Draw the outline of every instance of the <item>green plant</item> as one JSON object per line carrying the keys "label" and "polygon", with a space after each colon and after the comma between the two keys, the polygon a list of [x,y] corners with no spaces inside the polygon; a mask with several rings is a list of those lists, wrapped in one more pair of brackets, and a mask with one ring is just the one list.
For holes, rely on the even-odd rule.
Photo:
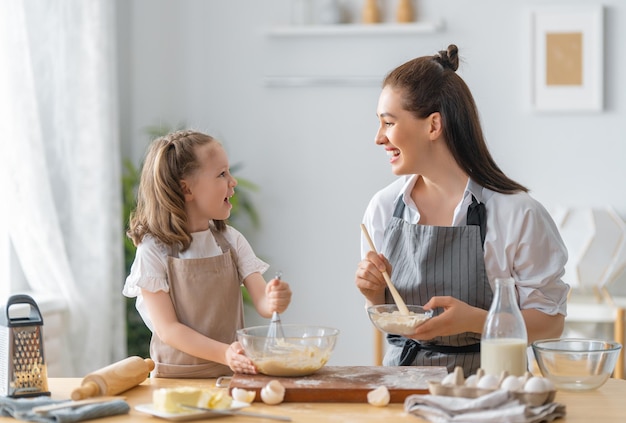
{"label": "green plant", "polygon": [[[235,176],[238,182],[234,195],[231,199],[232,207],[229,223],[236,227],[245,220],[249,221],[254,229],[260,226],[260,219],[252,200],[251,193],[258,190],[258,186],[247,179]],[[136,355],[148,358],[151,333],[136,310],[134,298],[126,298],[126,310],[127,352],[129,356]],[[124,227],[128,228],[130,212],[136,207],[136,194],[141,172],[141,166],[135,166],[131,160],[123,159],[122,187],[123,207],[123,217]],[[124,236],[124,253],[126,274],[128,275],[135,256],[136,248],[129,237]],[[151,140],[175,130],[168,126],[149,126],[145,131]],[[230,167],[234,176],[242,166],[241,162]],[[250,302],[250,296],[242,286],[244,301]],[[185,125],[180,123],[176,129],[183,129]]]}

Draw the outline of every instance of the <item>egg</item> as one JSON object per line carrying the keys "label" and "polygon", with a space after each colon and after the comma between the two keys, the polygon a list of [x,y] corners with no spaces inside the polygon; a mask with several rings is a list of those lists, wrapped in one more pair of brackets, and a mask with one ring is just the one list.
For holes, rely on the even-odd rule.
{"label": "egg", "polygon": [[556,389],[554,383],[549,379],[548,378],[544,378],[543,380],[545,385],[547,389],[547,391],[553,391]]}
{"label": "egg", "polygon": [[448,373],[443,379],[441,383],[442,385],[447,386],[452,386],[456,385],[455,380],[456,382],[456,378],[454,373]]}
{"label": "egg", "polygon": [[523,386],[523,382],[519,377],[512,375],[508,375],[502,382],[500,386],[500,388],[508,391],[514,392],[519,390]]}
{"label": "egg", "polygon": [[477,375],[470,375],[465,381],[465,383],[464,383],[466,387],[472,387],[472,388],[476,387],[478,380],[478,379]]}
{"label": "egg", "polygon": [[462,386],[465,380],[464,375],[463,368],[459,366],[456,366],[453,372],[450,373],[445,376],[442,381],[441,384],[445,386]]}
{"label": "egg", "polygon": [[256,392],[254,391],[244,389],[236,387],[232,389],[231,394],[232,398],[236,401],[248,403],[252,403],[254,400],[256,396]]}
{"label": "egg", "polygon": [[539,377],[531,377],[524,386],[524,391],[530,393],[543,393],[549,391],[549,387],[546,384],[543,378]]}
{"label": "egg", "polygon": [[275,405],[280,403],[283,401],[285,393],[285,387],[277,380],[272,380],[263,387],[260,393],[263,402],[269,405]]}
{"label": "egg", "polygon": [[476,386],[477,388],[484,389],[496,389],[498,388],[499,380],[495,375],[492,375],[488,374],[481,378],[478,382]]}
{"label": "egg", "polygon": [[368,403],[374,406],[383,407],[389,404],[390,400],[390,394],[388,388],[385,386],[381,386],[367,393],[367,397]]}

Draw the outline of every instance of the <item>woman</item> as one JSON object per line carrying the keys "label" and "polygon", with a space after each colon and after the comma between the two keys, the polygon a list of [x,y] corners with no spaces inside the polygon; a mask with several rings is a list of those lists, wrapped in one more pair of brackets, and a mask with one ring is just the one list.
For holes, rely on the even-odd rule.
{"label": "woman", "polygon": [[356,284],[369,305],[393,302],[381,272],[386,269],[406,303],[422,305],[435,311],[435,317],[416,329],[411,337],[388,336],[389,347],[384,358],[384,365],[446,365],[449,371],[461,365],[467,377],[480,367],[480,337],[493,294],[495,278],[514,277],[529,342],[542,338],[559,337],[563,329],[568,287],[561,279],[567,259],[567,250],[552,219],[544,207],[531,197],[524,186],[507,177],[494,162],[484,140],[475,103],[467,85],[456,73],[459,61],[458,48],[451,44],[446,51],[414,59],[396,68],[385,78],[377,109],[380,125],[375,142],[385,148],[394,174],[402,176],[374,195],[368,206],[363,220],[380,254],[371,253],[368,242],[362,238],[362,258],[356,273]]}

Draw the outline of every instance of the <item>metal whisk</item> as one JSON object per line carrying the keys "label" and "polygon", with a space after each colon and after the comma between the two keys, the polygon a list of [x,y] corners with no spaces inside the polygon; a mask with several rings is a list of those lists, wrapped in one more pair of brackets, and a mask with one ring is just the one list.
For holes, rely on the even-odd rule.
{"label": "metal whisk", "polygon": [[[278,312],[274,311],[272,316],[267,335],[268,340],[272,340],[276,338],[284,338],[284,332],[282,327],[280,318]],[[275,278],[280,280],[281,276],[282,276],[282,272],[278,271],[276,274]]]}

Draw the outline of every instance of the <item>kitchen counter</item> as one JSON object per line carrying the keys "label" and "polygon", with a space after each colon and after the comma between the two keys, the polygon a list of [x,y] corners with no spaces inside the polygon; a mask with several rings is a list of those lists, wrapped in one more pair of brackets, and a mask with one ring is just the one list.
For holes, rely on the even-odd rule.
{"label": "kitchen counter", "polygon": [[[402,403],[391,404],[386,407],[380,408],[364,403],[285,403],[275,406],[269,406],[262,403],[255,403],[250,407],[246,407],[244,411],[290,416],[294,422],[310,423],[327,422],[352,422],[356,423],[393,421],[398,422],[422,422],[425,420],[404,413]],[[555,401],[566,405],[567,417],[555,421],[565,423],[598,421],[602,422],[622,422],[626,413],[626,380],[616,379],[609,379],[605,385],[594,391],[576,393],[561,391],[557,392]],[[132,408],[130,414],[101,419],[91,420],[96,423],[113,422],[133,422],[166,421],[135,410],[134,405],[150,403],[152,399],[152,392],[155,388],[186,386],[214,387],[215,379],[198,380],[194,379],[165,379],[157,378],[147,380],[140,385],[122,394]],[[68,399],[72,390],[80,386],[82,378],[52,378],[48,380],[53,399]],[[246,422],[269,422],[273,420],[234,416],[226,418],[229,423]],[[0,422],[17,421],[11,418],[0,417]]]}

